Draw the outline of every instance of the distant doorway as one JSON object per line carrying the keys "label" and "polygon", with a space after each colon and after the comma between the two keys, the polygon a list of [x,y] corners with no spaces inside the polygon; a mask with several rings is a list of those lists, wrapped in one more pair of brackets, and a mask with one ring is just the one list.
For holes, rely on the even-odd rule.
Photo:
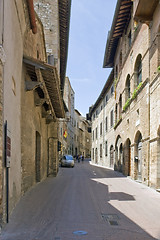
{"label": "distant doorway", "polygon": [[40,169],[41,153],[41,137],[39,133],[39,132],[36,131],[36,142],[35,157],[35,174],[36,182],[40,182]]}
{"label": "distant doorway", "polygon": [[77,156],[78,155],[77,146],[75,149],[75,156]]}

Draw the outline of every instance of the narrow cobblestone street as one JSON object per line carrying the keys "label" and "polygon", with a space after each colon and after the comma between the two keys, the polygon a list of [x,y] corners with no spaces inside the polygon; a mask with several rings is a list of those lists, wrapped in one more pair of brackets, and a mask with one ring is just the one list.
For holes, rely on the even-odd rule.
{"label": "narrow cobblestone street", "polygon": [[160,239],[160,220],[159,222],[160,210],[159,206],[160,200],[160,194],[153,190],[143,185],[133,181],[125,177],[119,173],[111,170],[97,167],[90,164],[86,159],[84,163],[76,163],[75,168],[60,168],[57,178],[49,178],[43,182],[36,185],[22,198],[13,213],[8,224],[3,229],[1,235],[1,240],[73,240],[78,239],[85,240],[120,240],[135,239],[139,240]]}

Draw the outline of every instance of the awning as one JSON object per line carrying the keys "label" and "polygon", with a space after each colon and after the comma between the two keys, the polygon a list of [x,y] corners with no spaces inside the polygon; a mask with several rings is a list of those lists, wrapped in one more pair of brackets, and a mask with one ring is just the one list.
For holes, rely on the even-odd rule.
{"label": "awning", "polygon": [[25,63],[27,71],[32,81],[37,81],[36,69],[40,69],[46,88],[48,92],[48,94],[56,116],[58,118],[63,118],[65,117],[65,113],[64,108],[62,96],[60,88],[60,80],[57,71],[56,67],[53,66],[36,59],[32,58],[33,57],[24,56],[23,58],[23,62]]}

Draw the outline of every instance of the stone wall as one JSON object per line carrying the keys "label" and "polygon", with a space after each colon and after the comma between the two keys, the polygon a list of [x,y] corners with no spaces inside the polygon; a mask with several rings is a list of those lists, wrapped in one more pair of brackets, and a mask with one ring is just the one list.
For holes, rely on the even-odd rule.
{"label": "stone wall", "polygon": [[59,23],[58,4],[58,0],[34,0],[35,10],[37,13],[42,22],[44,29],[45,37],[46,49],[47,55],[54,55],[54,58],[55,64],[57,67],[59,73],[60,67],[60,51],[59,32]]}

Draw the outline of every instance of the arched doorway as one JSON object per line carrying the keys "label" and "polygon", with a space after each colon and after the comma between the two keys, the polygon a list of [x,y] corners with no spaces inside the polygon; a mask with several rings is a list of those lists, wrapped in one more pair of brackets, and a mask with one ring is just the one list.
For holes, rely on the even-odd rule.
{"label": "arched doorway", "polygon": [[140,132],[138,131],[136,135],[135,142],[135,174],[136,174],[135,178],[140,181],[142,181],[142,136]]}
{"label": "arched doorway", "polygon": [[110,150],[110,167],[113,168],[114,166],[114,150],[113,145],[111,145]]}
{"label": "arched doorway", "polygon": [[131,143],[130,139],[127,139],[125,143],[125,153],[124,157],[125,171],[125,175],[130,176],[131,174]]}
{"label": "arched doorway", "polygon": [[121,173],[122,172],[122,168],[124,164],[123,153],[123,146],[121,142],[119,149],[119,155],[120,169]]}
{"label": "arched doorway", "polygon": [[123,149],[122,140],[120,135],[118,135],[116,140],[115,147],[115,170],[120,171],[122,171],[123,163]]}
{"label": "arched doorway", "polygon": [[36,142],[35,157],[35,174],[36,182],[40,182],[40,169],[41,153],[41,137],[39,133],[39,132],[36,131]]}

